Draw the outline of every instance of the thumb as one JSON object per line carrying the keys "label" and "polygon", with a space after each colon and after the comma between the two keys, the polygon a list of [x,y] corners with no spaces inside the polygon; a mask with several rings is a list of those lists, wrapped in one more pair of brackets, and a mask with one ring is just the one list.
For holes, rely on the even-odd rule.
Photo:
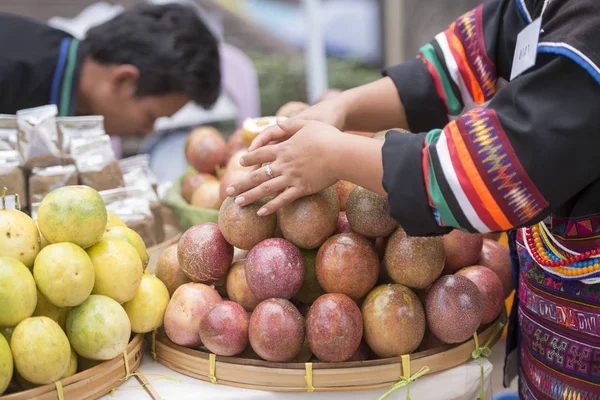
{"label": "thumb", "polygon": [[290,134],[294,134],[300,130],[308,121],[299,119],[291,118],[293,119],[284,119],[282,118],[277,120],[277,123],[279,127],[287,133]]}

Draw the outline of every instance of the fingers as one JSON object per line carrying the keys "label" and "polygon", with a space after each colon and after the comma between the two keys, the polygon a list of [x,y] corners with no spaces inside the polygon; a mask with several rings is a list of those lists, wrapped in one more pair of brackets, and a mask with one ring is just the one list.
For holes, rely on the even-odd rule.
{"label": "fingers", "polygon": [[[250,190],[258,186],[271,179],[267,174],[265,168],[261,167],[245,175],[244,178],[236,182],[235,182],[226,189],[227,196],[237,196]],[[274,176],[277,177],[276,169],[271,165],[271,169]],[[249,204],[246,201],[245,204]]]}
{"label": "fingers", "polygon": [[240,194],[235,200],[236,204],[239,206],[243,206],[254,203],[256,201],[268,196],[273,195],[283,190],[287,187],[288,183],[288,177],[280,176],[266,181],[254,188]]}
{"label": "fingers", "polygon": [[265,163],[274,161],[276,157],[275,146],[266,146],[257,149],[253,151],[247,153],[240,158],[240,166],[248,167],[256,165],[260,165]]}
{"label": "fingers", "polygon": [[278,210],[302,196],[301,192],[298,188],[294,187],[290,187],[273,199],[260,209],[257,213],[260,216],[264,216],[269,215],[278,211]]}
{"label": "fingers", "polygon": [[289,119],[279,118],[277,121],[277,125],[275,125],[266,129],[257,135],[248,149],[250,153],[271,143],[278,143],[291,137],[303,127],[308,121],[296,118]]}
{"label": "fingers", "polygon": [[287,133],[288,136],[291,136],[299,131],[308,121],[295,118],[291,118],[293,119],[279,120],[277,122],[278,126]]}

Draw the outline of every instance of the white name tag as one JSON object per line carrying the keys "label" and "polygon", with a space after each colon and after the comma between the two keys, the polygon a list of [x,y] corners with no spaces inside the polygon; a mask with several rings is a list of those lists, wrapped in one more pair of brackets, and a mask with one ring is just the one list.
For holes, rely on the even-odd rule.
{"label": "white name tag", "polygon": [[518,76],[535,65],[538,44],[541,27],[541,17],[539,17],[526,27],[518,34],[517,39],[511,72],[511,81]]}

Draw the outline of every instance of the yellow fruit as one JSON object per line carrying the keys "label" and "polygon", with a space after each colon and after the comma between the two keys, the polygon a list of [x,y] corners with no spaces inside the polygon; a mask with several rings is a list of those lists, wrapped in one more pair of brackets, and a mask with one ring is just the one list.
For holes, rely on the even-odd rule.
{"label": "yellow fruit", "polygon": [[133,299],[123,305],[123,307],[127,313],[131,323],[132,331],[136,333],[146,333],[158,328],[162,325],[165,311],[170,299],[168,290],[162,281],[154,276],[149,274],[144,274],[139,288]]}
{"label": "yellow fruit", "polygon": [[44,316],[49,318],[53,320],[58,323],[60,327],[64,330],[67,316],[70,310],[70,307],[59,308],[53,304],[38,290],[37,295],[37,305],[34,311],[32,316]]}
{"label": "yellow fruit", "polygon": [[107,230],[103,237],[103,238],[115,238],[123,240],[129,243],[135,248],[139,255],[143,265],[147,265],[149,258],[144,241],[139,234],[135,231],[125,226],[116,226],[111,228],[107,228]]}
{"label": "yellow fruit", "polygon": [[62,379],[66,378],[73,375],[78,372],[77,371],[77,365],[78,367],[77,358],[77,354],[71,347],[71,352],[68,366],[61,378]]}
{"label": "yellow fruit", "polygon": [[122,226],[126,227],[127,226],[118,216],[113,213],[109,211],[107,213],[107,223],[106,228],[107,230],[113,227],[118,226]]}
{"label": "yellow fruit", "polygon": [[14,366],[13,361],[12,353],[8,343],[4,336],[0,335],[0,396],[5,391],[9,384],[12,378]]}
{"label": "yellow fruit", "polygon": [[37,293],[34,279],[29,269],[21,262],[13,258],[5,257],[0,257],[0,326],[15,326],[24,319],[30,317],[35,309],[37,301]]}
{"label": "yellow fruit", "polygon": [[242,130],[242,135],[244,143],[249,146],[257,135],[265,129],[272,126],[276,124],[276,117],[263,117],[261,118],[250,118],[246,119],[243,123]]}
{"label": "yellow fruit", "polygon": [[40,252],[34,264],[34,278],[39,289],[51,303],[58,307],[72,307],[81,304],[91,293],[95,279],[95,271],[91,260],[84,250],[72,243],[59,243],[49,245]]}
{"label": "yellow fruit", "polygon": [[132,299],[137,291],[143,274],[143,267],[138,253],[132,245],[122,240],[114,238],[108,238],[99,242],[87,250],[88,255],[92,261],[95,271],[95,281],[92,293],[104,295],[109,297],[121,304]]}
{"label": "yellow fruit", "polygon": [[24,320],[15,328],[11,341],[11,345],[15,366],[19,374],[26,380],[34,384],[42,385],[51,383],[61,378],[69,364],[70,356],[70,345],[66,335],[57,323],[46,317],[32,317]]}
{"label": "yellow fruit", "polygon": [[40,239],[39,232],[35,223],[30,217],[21,211],[10,209],[0,210],[0,257],[11,257],[16,259],[23,263],[27,268],[32,268],[35,258],[40,250]]}
{"label": "yellow fruit", "polygon": [[71,242],[85,249],[93,245],[101,238],[105,231],[107,223],[107,211],[103,200],[97,191],[87,186],[65,186],[50,192],[42,201],[39,207],[37,217],[39,228],[45,238],[51,243]]}
{"label": "yellow fruit", "polygon": [[122,353],[127,346],[131,332],[131,325],[128,317],[122,306],[109,297],[100,295],[92,295],[82,304],[72,309],[67,318],[66,329],[67,335],[73,348],[80,356],[93,360],[109,360]]}

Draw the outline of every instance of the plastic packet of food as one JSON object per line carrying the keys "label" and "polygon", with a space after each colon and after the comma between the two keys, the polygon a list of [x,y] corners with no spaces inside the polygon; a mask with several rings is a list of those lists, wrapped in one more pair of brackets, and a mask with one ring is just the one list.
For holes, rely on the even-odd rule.
{"label": "plastic packet of food", "polygon": [[142,238],[147,247],[153,246],[159,243],[156,233],[154,215],[151,208],[151,203],[140,188],[117,188],[119,189],[108,190],[100,192],[100,194],[104,200],[108,211],[112,212],[118,217],[130,228],[137,232]]}
{"label": "plastic packet of food", "polygon": [[78,184],[78,174],[75,165],[70,164],[43,168],[34,168],[29,178],[29,200],[30,204],[41,202],[44,197],[53,190],[63,186],[76,185]]}
{"label": "plastic packet of food", "polygon": [[26,169],[32,169],[35,167],[45,167],[55,165],[60,165],[62,162],[62,153],[60,147],[60,140],[58,131],[56,125],[56,118],[58,111],[55,104],[17,111],[17,120],[18,134],[17,147],[22,159],[23,165]]}
{"label": "plastic packet of food", "polygon": [[0,114],[0,151],[9,150],[17,150],[18,132],[17,123],[17,119],[15,115]]}
{"label": "plastic packet of food", "polygon": [[17,150],[5,150],[0,152],[0,192],[5,186],[7,189],[7,196],[10,197],[15,194],[19,194],[21,206],[22,205],[24,209],[27,205],[27,199],[26,194],[27,184],[24,171],[20,166],[20,156]]}
{"label": "plastic packet of food", "polygon": [[147,154],[140,154],[122,159],[118,161],[124,174],[133,170],[140,168],[144,169],[151,176],[156,180],[153,173],[150,169],[150,156]]}
{"label": "plastic packet of food", "polygon": [[149,201],[151,211],[154,217],[155,225],[154,227],[156,239],[159,243],[165,240],[164,221],[162,214],[162,206],[157,195],[146,174],[141,169],[137,169],[123,175],[124,176],[125,186],[129,188],[135,188],[140,189],[140,195]]}
{"label": "plastic packet of food", "polygon": [[140,189],[144,191],[144,197],[151,201],[158,201],[158,196],[155,190],[151,180],[142,168],[138,168],[122,174],[123,176],[125,187],[136,188]]}
{"label": "plastic packet of food", "polygon": [[71,146],[74,139],[81,138],[85,138],[102,136],[106,134],[104,127],[104,116],[78,116],[76,117],[58,117],[56,120],[57,127],[61,141],[61,147],[63,154],[68,160],[70,157]]}
{"label": "plastic packet of food", "polygon": [[157,192],[157,180],[149,166],[149,156],[145,154],[141,154],[118,161],[123,173],[125,187],[141,189],[140,194],[149,200],[151,211],[154,217],[155,223],[154,229],[157,242],[161,244],[165,239],[164,221],[162,213],[162,207]]}
{"label": "plastic packet of food", "polygon": [[109,135],[103,135],[101,136],[73,138],[70,148],[70,154],[74,161],[79,173],[79,180],[80,184],[92,187],[98,191],[109,190],[124,186],[123,176],[113,150]]}
{"label": "plastic packet of food", "polygon": [[158,180],[150,168],[150,158],[148,154],[140,154],[138,155],[119,160],[119,165],[123,174],[125,185],[127,187],[139,187],[145,189],[151,188],[156,195],[158,184]]}

